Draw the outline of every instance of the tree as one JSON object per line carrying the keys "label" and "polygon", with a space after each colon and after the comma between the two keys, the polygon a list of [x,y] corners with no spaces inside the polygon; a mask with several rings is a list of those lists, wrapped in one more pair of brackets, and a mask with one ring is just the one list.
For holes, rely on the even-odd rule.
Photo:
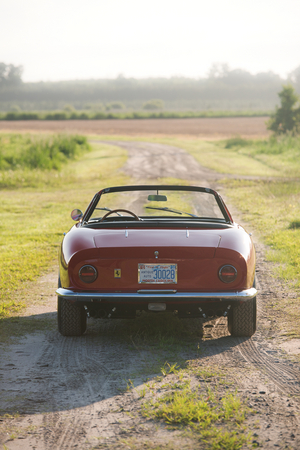
{"label": "tree", "polygon": [[299,102],[300,100],[294,89],[292,85],[286,85],[282,87],[282,91],[278,94],[280,98],[281,102],[281,106],[276,108],[275,113],[271,115],[271,117],[268,123],[268,129],[269,129],[275,132],[275,134],[284,134],[288,132],[295,134],[300,131],[300,109]]}
{"label": "tree", "polygon": [[8,65],[2,62],[0,62],[0,86],[14,86],[22,83],[22,79],[21,78],[23,70],[23,66],[15,66],[11,64]]}
{"label": "tree", "polygon": [[218,78],[222,78],[226,77],[229,73],[230,72],[229,65],[226,63],[213,63],[208,73],[208,78],[214,78],[212,79]]}

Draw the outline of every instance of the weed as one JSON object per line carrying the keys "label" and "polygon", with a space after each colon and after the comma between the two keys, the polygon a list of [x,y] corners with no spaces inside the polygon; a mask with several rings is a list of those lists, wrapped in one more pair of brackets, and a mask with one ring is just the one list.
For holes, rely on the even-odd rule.
{"label": "weed", "polygon": [[201,441],[207,444],[210,450],[238,450],[242,448],[244,444],[250,443],[251,438],[250,434],[246,435],[243,433],[236,431],[228,431],[218,430],[216,426],[209,430],[205,430],[201,431]]}
{"label": "weed", "polygon": [[146,394],[148,389],[147,388],[145,385],[143,388],[139,390],[139,392],[140,398],[144,398]]}
{"label": "weed", "polygon": [[126,392],[130,392],[133,388],[134,390],[134,384],[132,380],[130,378],[127,383],[126,390]]}
{"label": "weed", "polygon": [[177,363],[171,365],[167,362],[166,361],[164,365],[161,369],[161,373],[162,373],[164,377],[168,375],[169,374],[174,373],[172,374],[177,374],[180,368]]}

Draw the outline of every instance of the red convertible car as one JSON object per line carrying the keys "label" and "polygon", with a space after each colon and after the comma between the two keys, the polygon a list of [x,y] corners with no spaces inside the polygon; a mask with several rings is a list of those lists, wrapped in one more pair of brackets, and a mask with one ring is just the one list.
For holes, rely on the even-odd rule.
{"label": "red convertible car", "polygon": [[97,191],[84,214],[79,210],[72,211],[72,218],[77,222],[63,238],[59,257],[58,320],[59,332],[65,336],[79,336],[86,331],[87,317],[104,318],[133,318],[145,311],[156,313],[172,312],[182,318],[206,318],[223,315],[228,317],[228,329],[232,336],[251,336],[256,329],[255,249],[250,235],[239,225],[234,222],[221,196],[215,191],[209,188],[190,186],[158,185],[142,185],[138,186],[112,187]]}

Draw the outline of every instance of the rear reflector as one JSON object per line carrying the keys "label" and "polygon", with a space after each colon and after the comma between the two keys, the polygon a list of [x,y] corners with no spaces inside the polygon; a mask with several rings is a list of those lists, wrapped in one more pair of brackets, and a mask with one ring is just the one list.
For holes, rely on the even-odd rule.
{"label": "rear reflector", "polygon": [[221,267],[219,271],[219,277],[222,282],[226,283],[230,283],[234,281],[236,279],[237,275],[237,271],[234,266],[230,265],[225,265]]}
{"label": "rear reflector", "polygon": [[89,265],[84,265],[79,271],[79,277],[81,280],[82,281],[86,283],[93,283],[97,278],[97,271],[93,266]]}

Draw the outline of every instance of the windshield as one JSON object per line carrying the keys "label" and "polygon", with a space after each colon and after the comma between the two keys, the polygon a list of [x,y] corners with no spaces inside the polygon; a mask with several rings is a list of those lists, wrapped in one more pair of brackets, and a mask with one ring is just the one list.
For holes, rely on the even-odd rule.
{"label": "windshield", "polygon": [[107,192],[103,191],[101,197],[89,219],[89,222],[101,220],[106,215],[105,221],[122,220],[124,219],[129,220],[131,219],[136,220],[136,216],[143,219],[160,218],[174,218],[179,219],[196,218],[218,220],[225,220],[224,215],[216,199],[215,195],[211,192],[202,192],[196,191],[175,189],[169,190],[165,187],[162,189],[152,189],[147,187],[147,190],[135,190],[115,192],[113,188]]}

